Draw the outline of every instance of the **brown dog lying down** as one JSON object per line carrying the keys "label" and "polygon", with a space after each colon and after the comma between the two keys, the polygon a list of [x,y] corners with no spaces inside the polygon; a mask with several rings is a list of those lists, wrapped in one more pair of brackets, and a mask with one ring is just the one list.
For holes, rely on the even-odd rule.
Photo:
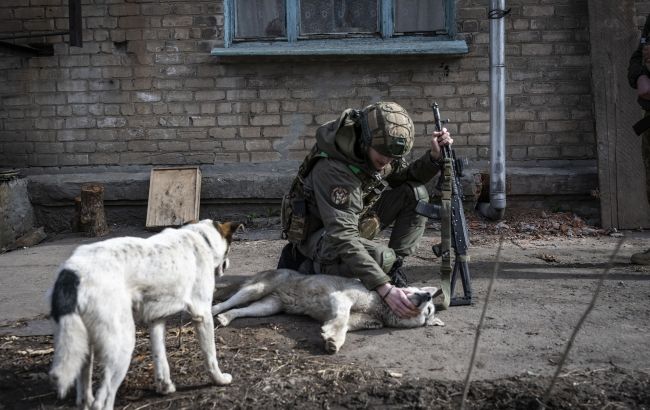
{"label": "brown dog lying down", "polygon": [[376,292],[368,290],[356,279],[327,275],[305,275],[288,269],[266,270],[257,274],[243,284],[241,288],[227,300],[212,307],[212,313],[221,325],[226,326],[234,319],[240,317],[262,317],[284,312],[291,314],[303,314],[323,322],[321,334],[325,343],[325,350],[329,353],[336,353],[344,343],[347,331],[393,327],[409,328],[430,325],[445,325],[442,321],[434,316],[435,308],[432,299],[440,293],[436,287],[409,288],[413,293],[408,297],[418,308],[420,312],[418,316],[406,319],[397,317]]}

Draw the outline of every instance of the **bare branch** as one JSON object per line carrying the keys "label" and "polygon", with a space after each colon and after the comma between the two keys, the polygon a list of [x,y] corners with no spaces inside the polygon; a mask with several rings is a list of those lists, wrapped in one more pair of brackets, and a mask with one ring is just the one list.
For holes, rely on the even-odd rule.
{"label": "bare branch", "polygon": [[541,408],[544,409],[550,397],[551,392],[572,347],[576,336],[586,319],[588,315],[594,307],[601,288],[612,267],[613,262],[619,251],[625,239],[623,236],[617,244],[608,262],[605,267],[594,292],[590,303],[575,327],[563,353],[552,379],[545,393],[541,404]]}
{"label": "bare branch", "polygon": [[500,256],[504,240],[503,234],[499,241],[499,246],[497,251],[495,264],[493,274],[489,283],[487,293],[485,297],[484,305],[478,325],[476,330],[473,348],[467,373],[464,384],[463,396],[461,402],[460,409],[464,410],[470,385],[470,379],[476,356],[481,330],[484,320],[486,314],[487,308],[492,291],[493,285],[500,267]]}

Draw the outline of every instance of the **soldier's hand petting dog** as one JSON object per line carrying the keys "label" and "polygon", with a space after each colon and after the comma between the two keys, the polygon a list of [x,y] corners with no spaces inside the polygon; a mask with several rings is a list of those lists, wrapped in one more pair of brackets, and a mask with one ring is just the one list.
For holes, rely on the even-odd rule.
{"label": "soldier's hand petting dog", "polygon": [[410,291],[406,289],[399,288],[389,283],[386,283],[379,286],[374,289],[382,299],[399,318],[409,318],[417,316],[419,312],[417,308],[408,298],[408,294]]}

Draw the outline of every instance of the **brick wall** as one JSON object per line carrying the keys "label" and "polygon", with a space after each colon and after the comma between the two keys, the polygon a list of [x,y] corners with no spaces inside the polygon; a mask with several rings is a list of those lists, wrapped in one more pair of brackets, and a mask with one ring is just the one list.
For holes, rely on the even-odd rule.
{"label": "brick wall", "polygon": [[[477,162],[489,158],[489,85],[487,0],[458,0],[458,35],[468,41],[470,53],[463,57],[373,58],[362,60],[219,60],[209,55],[210,48],[222,45],[222,3],[218,0],[165,1],[87,0],[83,2],[84,48],[68,47],[61,36],[29,40],[53,43],[54,56],[30,58],[6,55],[0,57],[0,165],[19,167],[63,167],[67,166],[246,163],[301,159],[311,143],[316,125],[335,117],[344,107],[360,107],[378,99],[398,101],[410,111],[420,132],[431,130],[430,101],[440,102],[444,116],[449,117],[459,153]],[[540,161],[596,159],[592,112],[587,0],[521,0],[507,2],[513,11],[507,19],[507,160],[538,166]],[[9,0],[0,4],[0,34],[67,29],[67,0]],[[422,138],[416,146],[424,150],[427,142]],[[639,2],[639,9],[648,11],[647,2]]]}
{"label": "brick wall", "polygon": [[[380,99],[397,101],[410,111],[419,133],[432,132],[430,103],[437,100],[454,136],[457,155],[468,157],[470,170],[486,170],[489,157],[489,81],[487,0],[457,0],[457,35],[468,42],[469,54],[458,57],[275,58],[218,58],[210,56],[210,49],[222,46],[223,8],[221,0],[83,0],[84,48],[69,47],[62,36],[14,41],[18,44],[49,43],[53,56],[29,57],[6,54],[0,49],[0,167],[18,167],[30,174],[30,196],[42,221],[50,221],[65,208],[68,212],[82,182],[99,181],[107,184],[106,204],[137,206],[140,220],[147,197],[148,172],[152,165],[201,165],[203,172],[202,204],[277,204],[297,166],[313,142],[316,126],[335,117],[346,107],[360,107]],[[590,193],[598,188],[594,126],[587,0],[515,0],[506,2],[513,12],[506,18],[507,126],[508,201],[523,204],[597,214],[598,202]],[[0,3],[0,36],[67,29],[67,0],[8,0]],[[635,2],[639,29],[650,12],[650,0]],[[414,157],[427,148],[427,138],[417,139]]]}

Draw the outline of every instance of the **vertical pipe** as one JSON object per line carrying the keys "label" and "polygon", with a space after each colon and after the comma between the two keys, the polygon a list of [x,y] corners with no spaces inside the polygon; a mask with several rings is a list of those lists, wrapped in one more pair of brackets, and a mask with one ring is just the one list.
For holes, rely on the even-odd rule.
{"label": "vertical pipe", "polygon": [[481,214],[491,219],[501,219],[504,215],[506,204],[505,126],[505,38],[505,28],[504,19],[497,10],[505,10],[505,0],[490,0],[490,48],[490,158],[490,203],[477,203],[477,208]]}

